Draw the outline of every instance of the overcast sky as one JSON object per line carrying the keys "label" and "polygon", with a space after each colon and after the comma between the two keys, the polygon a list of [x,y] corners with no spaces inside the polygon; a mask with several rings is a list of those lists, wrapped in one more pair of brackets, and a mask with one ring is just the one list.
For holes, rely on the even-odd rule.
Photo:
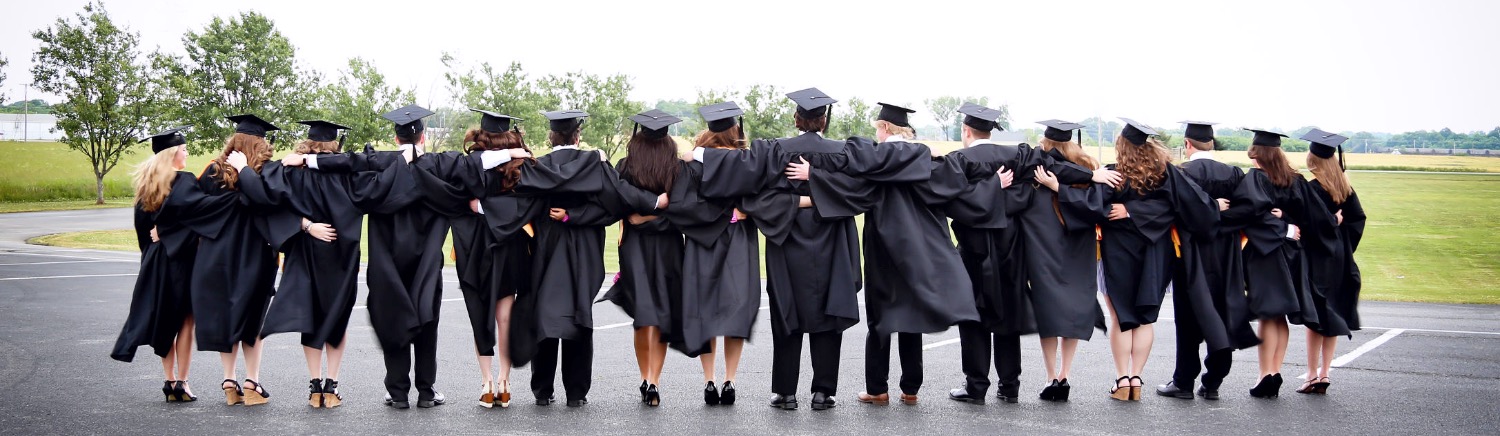
{"label": "overcast sky", "polygon": [[[180,52],[183,32],[200,29],[214,16],[230,17],[251,8],[270,17],[299,50],[299,61],[330,76],[356,55],[372,61],[395,84],[416,89],[420,104],[446,101],[439,58],[446,50],[467,64],[520,62],[531,75],[581,70],[600,74],[623,73],[634,77],[634,99],[695,98],[698,89],[771,84],[791,90],[815,86],[835,97],[908,104],[923,113],[922,99],[942,95],[989,96],[992,103],[1008,103],[1018,125],[1049,118],[1128,117],[1163,127],[1185,119],[1218,121],[1229,126],[1298,127],[1311,124],[1335,131],[1488,130],[1500,124],[1500,24],[1500,1],[1062,1],[1030,2],[917,0],[898,2],[837,2],[765,0],[750,2],[692,1],[480,1],[360,2],[261,0],[250,2],[113,0],[105,5],[116,21],[141,34],[144,48]],[[10,60],[3,90],[10,101],[20,100],[36,44],[29,33],[82,9],[83,0],[16,1],[0,7],[0,53]]]}

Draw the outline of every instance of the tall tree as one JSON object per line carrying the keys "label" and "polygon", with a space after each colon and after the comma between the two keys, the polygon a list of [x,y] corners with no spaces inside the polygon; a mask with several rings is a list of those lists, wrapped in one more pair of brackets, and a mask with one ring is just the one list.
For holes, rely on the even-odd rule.
{"label": "tall tree", "polygon": [[876,133],[872,123],[878,109],[857,97],[852,97],[846,101],[836,104],[828,131],[828,138],[846,138],[852,136],[857,136],[873,138]]}
{"label": "tall tree", "polygon": [[[747,117],[749,110],[743,107],[740,91],[725,89],[698,89],[697,98],[692,106],[690,116],[684,118],[684,124],[691,127],[687,134],[690,141],[696,139],[698,133],[707,129],[706,122],[704,122],[698,108],[727,101],[733,101],[747,111]],[[750,134],[747,128],[746,135]]]}
{"label": "tall tree", "polygon": [[52,107],[58,126],[66,135],[62,141],[71,149],[84,154],[89,160],[96,179],[96,204],[104,204],[103,179],[133,147],[149,121],[147,117],[156,93],[151,89],[147,68],[138,49],[139,35],[113,23],[102,3],[89,3],[70,21],[59,17],[53,26],[31,33],[40,46],[33,56],[33,84],[41,91],[61,96],[63,101]]}
{"label": "tall tree", "polygon": [[795,131],[793,112],[795,104],[784,96],[784,92],[773,85],[756,84],[743,94],[743,108],[745,112],[744,125],[747,138],[775,138],[789,136]]}
{"label": "tall tree", "polygon": [[[188,31],[182,38],[186,53],[185,57],[161,54],[154,55],[156,64],[167,72],[162,76],[180,104],[170,105],[178,121],[193,126],[196,133],[189,145],[196,152],[216,151],[233,131],[225,116],[242,113],[253,113],[285,129],[297,121],[317,115],[311,105],[317,100],[319,76],[300,67],[295,57],[296,49],[267,16],[251,11],[226,19],[217,16],[201,31]],[[284,138],[276,143],[278,147],[290,147],[293,132],[275,134]]]}
{"label": "tall tree", "polygon": [[390,141],[394,135],[390,123],[379,117],[384,113],[409,103],[415,99],[413,92],[389,85],[382,74],[366,60],[359,58],[350,58],[347,67],[334,82],[321,89],[319,108],[323,112],[321,118],[350,127],[345,142],[345,150],[357,150],[367,143]]}
{"label": "tall tree", "polygon": [[[447,70],[444,74],[448,90],[455,102],[469,108],[490,110],[524,119],[523,130],[526,144],[534,149],[547,148],[547,122],[541,115],[542,110],[554,110],[536,90],[535,82],[529,79],[519,63],[512,63],[500,70],[486,62],[477,67],[465,70],[457,58],[445,53],[441,61]],[[476,126],[478,117],[466,112],[450,121],[455,126]]]}
{"label": "tall tree", "polygon": [[[1,55],[0,56],[0,89],[4,89],[3,85],[7,77],[4,68],[8,66],[8,59]],[[4,103],[6,99],[6,95],[4,93],[0,93],[0,104]]]}
{"label": "tall tree", "polygon": [[583,72],[570,72],[563,75],[551,75],[539,81],[541,92],[549,98],[541,99],[557,107],[583,110],[589,114],[589,118],[584,124],[580,139],[584,144],[602,150],[610,157],[617,157],[628,139],[633,126],[628,118],[641,110],[645,104],[628,100],[629,93],[632,88],[628,76],[617,74],[605,77]]}
{"label": "tall tree", "polygon": [[941,96],[936,98],[923,100],[925,105],[934,119],[943,130],[944,140],[956,140],[957,131],[956,127],[960,121],[957,110],[963,103],[958,96]]}

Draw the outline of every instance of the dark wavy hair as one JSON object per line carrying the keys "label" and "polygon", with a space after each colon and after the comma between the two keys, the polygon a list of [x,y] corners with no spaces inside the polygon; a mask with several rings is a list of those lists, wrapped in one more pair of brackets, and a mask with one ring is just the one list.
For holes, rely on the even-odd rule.
{"label": "dark wavy hair", "polygon": [[621,163],[621,173],[632,185],[659,194],[670,191],[677,175],[679,164],[676,142],[669,136],[658,138],[650,138],[642,132],[633,135],[627,145],[627,156]]}
{"label": "dark wavy hair", "polygon": [[[468,152],[495,150],[505,150],[519,148],[530,152],[529,148],[524,144],[523,133],[518,130],[513,130],[497,133],[488,132],[478,129],[470,129],[466,134],[463,141]],[[503,174],[502,187],[503,191],[510,191],[519,183],[521,175],[520,167],[528,161],[535,161],[531,158],[514,159],[494,169]]]}

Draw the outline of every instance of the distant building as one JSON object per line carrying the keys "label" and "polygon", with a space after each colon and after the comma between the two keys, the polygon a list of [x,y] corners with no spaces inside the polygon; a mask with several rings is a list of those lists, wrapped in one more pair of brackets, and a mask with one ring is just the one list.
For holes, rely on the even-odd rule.
{"label": "distant building", "polygon": [[0,140],[11,141],[57,141],[63,138],[65,134],[60,130],[53,132],[56,127],[57,120],[56,116],[49,114],[0,114]]}

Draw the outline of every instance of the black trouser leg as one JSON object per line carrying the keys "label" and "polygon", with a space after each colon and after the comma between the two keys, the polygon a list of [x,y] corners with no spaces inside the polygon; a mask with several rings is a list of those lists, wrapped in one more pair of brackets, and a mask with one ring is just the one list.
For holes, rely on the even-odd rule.
{"label": "black trouser leg", "polygon": [[409,344],[397,347],[383,348],[383,352],[386,370],[385,385],[393,401],[400,402],[407,402],[411,383],[409,376],[411,368],[411,353]]}
{"label": "black trouser leg", "polygon": [[430,400],[434,398],[436,393],[434,387],[437,370],[437,360],[436,356],[438,323],[434,321],[423,327],[414,340],[413,345],[415,356],[415,385],[417,389],[419,400]]}
{"label": "black trouser leg", "polygon": [[[810,358],[813,373],[811,387],[811,392],[822,392],[831,396],[837,395],[838,379],[842,341],[842,331],[829,331],[809,334]],[[794,372],[791,392],[795,392],[796,377]],[[799,339],[798,355],[800,353],[800,334]],[[793,361],[794,366],[799,362]]]}
{"label": "black trouser leg", "polygon": [[[773,332],[773,347],[772,392],[779,395],[795,395],[799,379],[800,365],[800,358],[803,340],[803,334],[786,334]],[[814,358],[814,386],[816,386],[817,373],[816,368],[816,358]],[[812,354],[817,355],[817,348],[815,344]]]}
{"label": "black trouser leg", "polygon": [[1202,376],[1203,385],[1206,389],[1217,390],[1225,377],[1229,374],[1232,362],[1232,348],[1228,348],[1208,353],[1205,359],[1206,373]]}
{"label": "black trouser leg", "polygon": [[532,371],[531,390],[537,399],[551,399],[554,389],[555,374],[557,369],[559,346],[559,339],[549,338],[541,341],[538,345],[538,352],[531,364]]}
{"label": "black trouser leg", "polygon": [[1013,394],[1020,384],[1021,364],[1020,335],[1013,335],[993,334],[995,364],[997,375],[997,382],[1000,386],[1005,387]]}
{"label": "black trouser leg", "polygon": [[899,386],[904,394],[916,395],[923,382],[923,335],[919,333],[898,333],[898,351],[901,362],[902,371]]}
{"label": "black trouser leg", "polygon": [[579,340],[561,340],[562,361],[562,379],[566,395],[569,400],[584,400],[591,387],[592,361],[593,353],[592,330],[586,330],[584,337]]}
{"label": "black trouser leg", "polygon": [[990,385],[989,372],[991,347],[990,338],[991,334],[978,322],[965,322],[958,325],[960,337],[962,371],[966,375],[965,387],[971,395],[978,397],[984,396]]}
{"label": "black trouser leg", "polygon": [[877,333],[872,329],[867,335],[865,351],[865,368],[866,392],[872,395],[880,395],[888,392],[888,384],[890,360],[890,347],[892,339],[891,335]]}
{"label": "black trouser leg", "polygon": [[1202,369],[1199,362],[1199,345],[1203,340],[1201,330],[1189,303],[1185,297],[1177,297],[1183,293],[1174,291],[1174,311],[1176,332],[1175,339],[1176,350],[1175,365],[1172,381],[1180,389],[1191,390]]}

